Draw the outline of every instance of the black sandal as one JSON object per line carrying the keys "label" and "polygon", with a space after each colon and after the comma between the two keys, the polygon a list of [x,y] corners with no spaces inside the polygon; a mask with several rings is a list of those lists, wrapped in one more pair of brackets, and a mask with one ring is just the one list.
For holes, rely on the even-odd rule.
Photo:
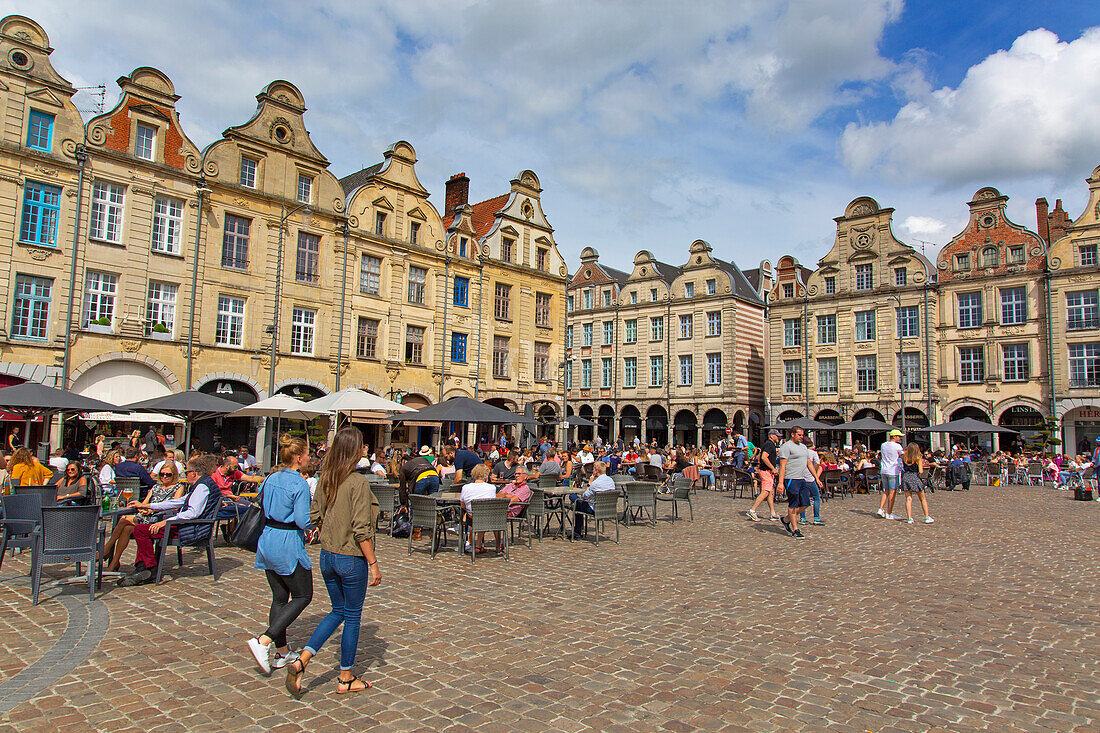
{"label": "black sandal", "polygon": [[[364,691],[372,687],[372,683],[353,675],[350,680],[337,679],[337,694],[348,694],[348,693]],[[363,683],[364,687],[361,689],[351,689],[351,687],[356,681]],[[340,685],[346,686],[347,689],[341,690]]]}
{"label": "black sandal", "polygon": [[[287,665],[287,673],[285,682],[285,686],[290,695],[296,699],[300,699],[305,690],[301,684],[301,678],[304,673],[305,665],[299,658]],[[294,665],[298,665],[296,670]]]}

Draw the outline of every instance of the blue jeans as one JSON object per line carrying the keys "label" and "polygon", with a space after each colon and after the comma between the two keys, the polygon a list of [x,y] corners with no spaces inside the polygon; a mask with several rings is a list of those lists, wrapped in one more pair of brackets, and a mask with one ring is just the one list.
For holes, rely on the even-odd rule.
{"label": "blue jeans", "polygon": [[320,556],[321,573],[330,597],[332,610],[320,623],[310,637],[304,648],[314,655],[343,622],[340,649],[340,670],[350,670],[354,664],[360,629],[360,624],[368,578],[368,565],[365,557],[344,555],[322,550]]}
{"label": "blue jeans", "polygon": [[699,469],[700,478],[703,479],[703,487],[706,488],[712,486],[714,483],[714,474],[711,470],[707,469]]}
{"label": "blue jeans", "polygon": [[426,495],[437,492],[440,486],[440,480],[438,476],[431,476],[418,480],[415,484],[411,493],[418,495]]}
{"label": "blue jeans", "polygon": [[746,460],[746,455],[745,451],[737,451],[734,455],[734,466],[738,468],[743,468]]}
{"label": "blue jeans", "polygon": [[252,505],[248,502],[243,500],[238,502],[234,502],[227,500],[223,500],[222,504],[218,510],[216,518],[222,521],[238,519]]}
{"label": "blue jeans", "polygon": [[[805,484],[810,491],[812,498],[812,505],[814,520],[820,520],[820,513],[821,497],[819,488],[816,482],[812,480],[806,480]],[[801,517],[805,518],[806,511],[804,509],[801,513]]]}

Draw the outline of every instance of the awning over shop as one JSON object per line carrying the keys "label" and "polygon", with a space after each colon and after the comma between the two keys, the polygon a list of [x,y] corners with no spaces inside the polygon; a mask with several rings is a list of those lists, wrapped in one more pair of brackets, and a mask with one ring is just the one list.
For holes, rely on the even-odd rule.
{"label": "awning over shop", "polygon": [[94,412],[82,413],[81,418],[86,421],[103,422],[126,422],[162,424],[160,423],[181,424],[185,423],[183,419],[160,413],[136,413]]}

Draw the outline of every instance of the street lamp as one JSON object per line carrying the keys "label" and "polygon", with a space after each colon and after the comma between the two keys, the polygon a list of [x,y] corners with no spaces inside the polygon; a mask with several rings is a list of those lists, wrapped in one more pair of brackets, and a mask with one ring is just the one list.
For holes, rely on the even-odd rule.
{"label": "street lamp", "polygon": [[895,316],[895,326],[898,336],[898,345],[899,349],[897,361],[898,367],[898,383],[900,403],[901,424],[901,428],[902,433],[907,435],[906,424],[905,391],[905,384],[906,376],[904,362],[904,348],[903,335],[900,326],[900,313],[902,306],[900,296],[896,294],[888,296],[897,303],[898,310]]}
{"label": "street lamp", "polygon": [[563,396],[563,415],[562,419],[563,431],[563,448],[568,449],[569,426],[568,421],[568,401],[567,394],[570,386],[568,378],[571,374],[573,357],[569,355],[559,364],[559,370],[562,374]]}

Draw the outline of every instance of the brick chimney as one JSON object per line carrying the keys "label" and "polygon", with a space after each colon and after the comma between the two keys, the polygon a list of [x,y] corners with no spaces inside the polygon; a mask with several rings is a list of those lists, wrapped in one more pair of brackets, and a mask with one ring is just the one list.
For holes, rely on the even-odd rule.
{"label": "brick chimney", "polygon": [[1040,197],[1035,201],[1036,211],[1037,232],[1043,240],[1049,245],[1050,241],[1049,236],[1049,228],[1048,203],[1045,197]]}
{"label": "brick chimney", "polygon": [[1049,232],[1050,238],[1049,242],[1053,242],[1057,241],[1066,234],[1066,230],[1070,222],[1069,217],[1063,209],[1061,199],[1057,199],[1054,209],[1050,212],[1049,219]]}
{"label": "brick chimney", "polygon": [[469,179],[464,172],[452,176],[446,183],[445,198],[445,215],[449,215],[458,207],[468,203],[469,187]]}

